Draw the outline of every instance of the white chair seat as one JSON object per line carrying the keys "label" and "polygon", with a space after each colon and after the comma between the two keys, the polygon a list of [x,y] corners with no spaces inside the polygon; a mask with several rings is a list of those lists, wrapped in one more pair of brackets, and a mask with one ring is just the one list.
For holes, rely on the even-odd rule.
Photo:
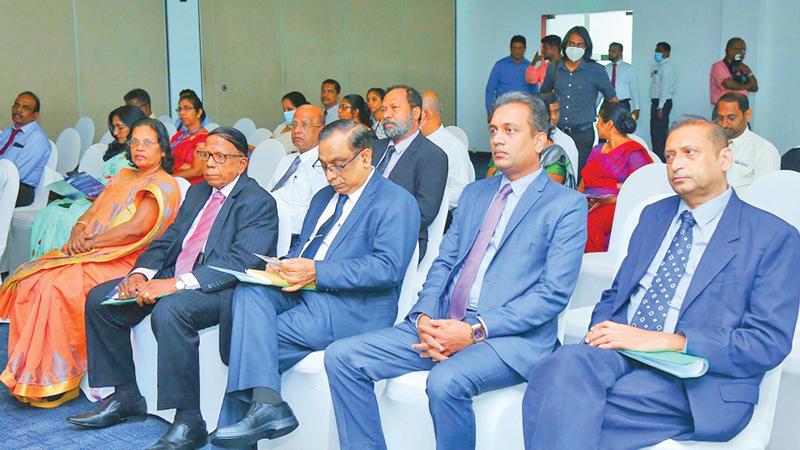
{"label": "white chair seat", "polygon": [[82,157],[85,152],[94,142],[95,130],[95,125],[93,121],[90,117],[84,116],[77,121],[74,128],[76,129],[79,134],[80,140],[80,156]]}
{"label": "white chair seat", "polygon": [[107,148],[107,144],[98,143],[91,146],[86,151],[82,157],[79,165],[78,170],[86,173],[94,177],[99,179],[102,173],[104,165],[103,156]]}
{"label": "white chair seat", "polygon": [[249,144],[255,146],[268,139],[272,137],[272,132],[265,128],[259,128],[252,132],[247,138]]}
{"label": "white chair seat", "polygon": [[256,131],[256,126],[253,120],[244,116],[233,124],[233,128],[234,128],[240,131],[244,134],[245,138],[247,138]]}
{"label": "white chair seat", "polygon": [[77,167],[81,156],[81,137],[78,131],[73,128],[65,128],[59,135],[56,141],[56,145],[58,149],[58,160],[56,170],[60,174],[65,175]]}
{"label": "white chair seat", "polygon": [[98,142],[100,144],[105,144],[105,145],[109,144],[114,141],[114,137],[111,133],[110,131],[105,131],[105,133],[103,134]]}
{"label": "white chair seat", "polygon": [[19,186],[19,174],[15,164],[8,160],[0,160],[0,257],[4,254],[6,247],[9,234]]}
{"label": "white chair seat", "polygon": [[275,139],[267,139],[256,146],[251,155],[248,167],[248,175],[255,179],[260,185],[266,189],[270,182],[274,174],[281,159],[286,155],[283,145]]}

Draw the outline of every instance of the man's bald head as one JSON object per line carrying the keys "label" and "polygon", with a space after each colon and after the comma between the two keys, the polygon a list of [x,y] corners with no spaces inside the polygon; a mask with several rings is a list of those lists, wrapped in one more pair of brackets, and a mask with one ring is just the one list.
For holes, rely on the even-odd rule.
{"label": "man's bald head", "polygon": [[671,131],[672,132],[684,127],[697,127],[705,132],[706,137],[718,154],[722,149],[728,147],[728,139],[724,129],[718,125],[705,119],[693,117],[682,121],[675,125]]}
{"label": "man's bald head", "polygon": [[443,107],[439,95],[434,91],[429,90],[422,93],[423,124],[421,128],[424,135],[427,136],[436,131],[442,124],[441,116]]}
{"label": "man's bald head", "polygon": [[322,109],[315,105],[307,104],[301,106],[295,110],[292,125],[292,142],[298,149],[302,153],[316,147],[319,143],[319,134],[324,124],[324,113]]}

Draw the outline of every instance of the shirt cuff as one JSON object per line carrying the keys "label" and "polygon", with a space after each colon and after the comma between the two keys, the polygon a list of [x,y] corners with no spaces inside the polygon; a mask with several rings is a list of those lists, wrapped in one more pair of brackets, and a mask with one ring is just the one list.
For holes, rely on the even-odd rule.
{"label": "shirt cuff", "polygon": [[180,275],[177,279],[182,281],[185,285],[184,290],[196,290],[201,288],[200,283],[192,273],[187,273]]}
{"label": "shirt cuff", "polygon": [[483,327],[486,340],[489,336],[489,331],[487,326],[483,319],[479,316],[476,316],[476,319],[480,322]]}
{"label": "shirt cuff", "polygon": [[157,270],[150,269],[146,268],[136,268],[127,276],[129,276],[137,273],[143,275],[147,280],[151,280],[155,275],[157,272]]}

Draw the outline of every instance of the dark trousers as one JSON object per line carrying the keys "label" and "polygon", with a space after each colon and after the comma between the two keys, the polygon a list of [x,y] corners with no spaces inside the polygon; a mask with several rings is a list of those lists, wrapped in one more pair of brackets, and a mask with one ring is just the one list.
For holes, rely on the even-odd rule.
{"label": "dark trousers", "polygon": [[595,137],[595,131],[592,123],[585,124],[571,127],[558,127],[573,139],[577,148],[579,155],[579,165],[577,173],[580,180],[580,174],[587,160],[593,146]]}
{"label": "dark trousers", "polygon": [[669,117],[672,107],[672,100],[668,99],[664,104],[662,109],[663,117],[659,119],[656,115],[656,111],[658,107],[659,99],[651,99],[651,110],[650,127],[652,147],[652,151],[660,158],[662,162],[665,162],[664,151],[665,144],[668,132]]}
{"label": "dark trousers", "polygon": [[630,112],[631,110],[631,108],[630,99],[622,99],[624,100],[619,100],[618,104],[622,105],[626,110]]}
{"label": "dark trousers", "polygon": [[35,193],[35,188],[24,183],[20,182],[19,187],[18,195],[15,206],[18,207],[27,206],[31,205],[34,199]]}
{"label": "dark trousers", "polygon": [[120,280],[113,280],[97,286],[89,292],[85,310],[89,383],[91,387],[119,386],[136,382],[130,335],[131,328],[142,321],[149,313],[153,331],[158,342],[158,409],[199,409],[199,341],[198,330],[212,326],[219,322],[220,295],[216,294],[206,294],[198,290],[184,290],[158,300],[154,305],[139,306],[135,304],[105,306],[100,304]]}

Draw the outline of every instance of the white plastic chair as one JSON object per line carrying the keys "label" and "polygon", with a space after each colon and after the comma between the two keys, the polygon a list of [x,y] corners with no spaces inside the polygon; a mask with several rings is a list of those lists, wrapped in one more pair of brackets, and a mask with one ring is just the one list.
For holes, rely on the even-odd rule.
{"label": "white plastic chair", "polygon": [[445,190],[439,210],[433,221],[428,227],[428,239],[426,252],[418,266],[418,278],[420,285],[424,282],[428,272],[433,262],[438,256],[440,247],[444,233],[448,210],[448,197],[447,188]]}
{"label": "white plastic chair", "polygon": [[256,131],[256,126],[253,120],[244,116],[233,124],[233,128],[237,129],[243,133],[245,137],[249,137],[249,136]]}
{"label": "white plastic chair", "polygon": [[469,149],[469,140],[467,135],[464,130],[454,125],[451,125],[444,128],[449,131],[464,144],[468,151]]}
{"label": "white plastic chair", "polygon": [[56,170],[59,174],[65,175],[77,167],[81,156],[81,137],[78,131],[73,128],[65,128],[59,135],[56,141],[56,147],[59,149],[58,154],[58,160]]}
{"label": "white plastic chair", "polygon": [[180,177],[174,177],[178,185],[181,192],[181,204],[185,198],[186,194],[188,190],[191,186],[190,182],[184,178]]}
{"label": "white plastic chair", "polygon": [[[177,133],[177,130],[175,126],[172,122],[163,122],[167,131],[168,136],[172,137],[173,136]],[[207,129],[207,131],[211,131],[209,130]]]}
{"label": "white plastic chair", "polygon": [[249,160],[248,175],[258,181],[261,186],[266,188],[270,182],[277,168],[279,162],[286,154],[283,145],[275,139],[267,139],[256,146],[251,155]]}
{"label": "white plastic chair", "polygon": [[103,156],[108,147],[107,144],[98,143],[93,145],[88,148],[81,158],[78,168],[79,171],[84,172],[94,177],[99,179],[102,173],[104,164]]}
{"label": "white plastic chair", "polygon": [[165,126],[170,125],[172,125],[173,130],[175,127],[173,119],[168,115],[165,114],[158,117],[158,120],[162,122]]}
{"label": "white plastic chair", "polygon": [[105,132],[101,137],[98,143],[107,145],[113,142],[115,139],[111,132],[109,131],[105,131]]}
{"label": "white plastic chair", "polygon": [[275,198],[277,207],[278,219],[278,236],[276,250],[276,256],[280,257],[286,255],[289,251],[291,243],[290,214],[287,206],[284,202],[277,198]]}
{"label": "white plastic chair", "polygon": [[265,128],[258,128],[249,135],[248,136],[248,144],[255,146],[268,139],[272,138],[272,132]]}
{"label": "white plastic chair", "polygon": [[0,257],[4,254],[10,230],[11,223],[19,188],[19,174],[15,165],[9,160],[4,159],[0,161]]}
{"label": "white plastic chair", "polygon": [[74,128],[76,129],[80,137],[80,155],[82,156],[85,151],[93,144],[95,133],[95,125],[93,121],[90,117],[84,116],[77,121]]}
{"label": "white plastic chair", "polygon": [[209,123],[204,126],[204,128],[209,132],[210,132],[219,127],[221,125],[214,123]]}

